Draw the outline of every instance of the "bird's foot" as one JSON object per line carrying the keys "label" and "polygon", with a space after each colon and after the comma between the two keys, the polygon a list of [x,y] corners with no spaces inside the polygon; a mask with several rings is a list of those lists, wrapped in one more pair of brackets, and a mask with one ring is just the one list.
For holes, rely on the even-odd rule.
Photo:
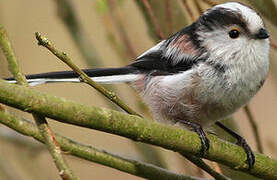
{"label": "bird's foot", "polygon": [[206,134],[202,128],[199,124],[188,121],[182,120],[180,120],[178,121],[188,126],[189,127],[191,127],[198,135],[201,141],[201,148],[199,152],[199,156],[202,157],[206,154],[205,153],[209,150],[210,144],[210,143],[209,139],[208,139]]}

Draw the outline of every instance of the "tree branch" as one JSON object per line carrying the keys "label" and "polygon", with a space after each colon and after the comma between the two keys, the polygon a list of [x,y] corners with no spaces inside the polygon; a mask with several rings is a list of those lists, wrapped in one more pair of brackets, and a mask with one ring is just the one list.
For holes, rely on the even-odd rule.
{"label": "tree branch", "polygon": [[87,34],[80,22],[77,15],[73,1],[69,0],[56,0],[57,10],[58,17],[59,17],[66,27],[70,34],[74,42],[74,43],[80,52],[87,64],[93,67],[98,66],[102,64],[101,62],[102,62],[95,49],[96,49],[91,42],[90,42]]}
{"label": "tree branch", "polygon": [[201,169],[203,169],[205,171],[217,180],[229,180],[229,178],[225,177],[226,176],[220,174],[213,169],[200,158],[192,155],[187,155],[189,154],[182,153],[182,157],[183,156],[191,162]]}
{"label": "tree branch", "polygon": [[[107,152],[103,150],[99,150],[90,146],[84,145],[62,136],[58,134],[54,134],[62,150],[71,155],[94,162],[110,167],[117,169],[121,171],[141,177],[151,179],[159,179],[164,180],[162,179],[181,180],[202,180],[198,178],[176,174],[164,169],[157,167],[153,165],[121,157]],[[0,123],[5,125],[24,135],[32,137],[40,142],[45,143],[44,139],[39,132],[37,128],[34,124],[29,121],[22,119],[20,119],[6,112],[0,111]]]}
{"label": "tree branch", "polygon": [[59,171],[59,174],[63,180],[79,180],[79,178],[75,176],[71,170],[62,156],[62,155],[59,143],[57,141],[53,132],[49,126],[44,116],[43,116],[33,113],[33,116],[34,118],[40,133],[42,136],[45,144],[54,161],[55,164]]}
{"label": "tree branch", "polygon": [[193,22],[197,19],[196,18],[193,13],[187,2],[187,0],[182,0],[180,1],[185,10],[188,14],[189,15],[192,22]]}
{"label": "tree branch", "polygon": [[[79,178],[75,176],[74,176],[72,172],[64,160],[60,152],[60,149],[58,144],[55,140],[55,138],[50,128],[47,123],[45,117],[38,115],[35,113],[33,113],[33,116],[41,133],[44,138],[46,143],[46,147],[47,147],[53,159],[55,164],[59,171],[59,174],[63,180],[78,180]],[[9,66],[10,73],[11,72],[14,76],[14,77],[19,84],[28,87],[28,84],[25,77],[21,73],[19,69],[18,61],[17,60],[15,54],[12,49],[11,44],[8,38],[5,30],[4,27],[0,25],[0,47],[1,45],[3,51],[6,56]]]}
{"label": "tree branch", "polygon": [[164,37],[165,37],[163,33],[156,17],[154,14],[154,13],[148,1],[149,0],[142,0],[142,4],[143,3],[146,10],[149,15],[154,27],[155,31],[156,34],[159,39],[164,39]]}
{"label": "tree branch", "polygon": [[135,59],[137,56],[137,54],[130,39],[129,39],[127,31],[125,27],[124,26],[124,20],[123,22],[119,12],[121,12],[116,9],[117,7],[117,1],[115,0],[108,0],[107,3],[107,5],[109,9],[108,11],[112,20],[114,25],[113,25],[118,33],[119,37],[119,38],[122,42],[122,46],[124,46],[125,52],[128,56],[128,59]]}
{"label": "tree branch", "polygon": [[202,0],[202,1],[211,6],[214,6],[221,3],[222,2],[220,2],[213,0]]}
{"label": "tree branch", "polygon": [[[16,85],[9,84],[1,80],[0,83],[0,102],[13,107],[29,112],[34,112],[41,115],[58,120],[58,121],[98,130],[123,136],[134,140],[159,146],[175,151],[185,153],[189,153],[193,155],[197,155],[201,147],[201,143],[196,133],[170,126],[162,124],[156,122],[148,121],[137,116],[131,115],[103,108],[90,107],[61,98],[57,97]],[[239,146],[222,141],[212,135],[208,135],[211,142],[209,151],[205,154],[204,158],[218,162],[237,170],[244,171],[255,176],[267,179],[277,179],[277,161],[266,156],[256,153],[256,162],[254,168],[247,172],[248,166],[246,162],[245,164],[246,156],[244,150]]]}
{"label": "tree branch", "polygon": [[8,38],[7,33],[5,29],[1,24],[0,27],[0,46],[8,62],[8,68],[10,72],[11,72],[18,84],[23,85],[24,85],[28,84],[24,75],[20,72],[18,62],[14,52],[12,48],[11,43]]}
{"label": "tree branch", "polygon": [[99,92],[109,99],[128,113],[131,114],[139,116],[139,114],[138,114],[124,103],[115,93],[107,90],[102,86],[98,83],[94,82],[90,77],[74,64],[71,60],[66,54],[65,52],[62,52],[56,49],[49,41],[46,37],[41,36],[41,34],[37,32],[35,32],[37,41],[38,39],[38,44],[43,46],[45,47],[57,57],[65,63],[74,71],[79,75],[80,75],[81,81],[82,81],[93,87]]}
{"label": "tree branch", "polygon": [[263,153],[263,148],[259,132],[258,127],[256,123],[252,114],[248,105],[247,104],[244,108],[244,110],[246,114],[252,129],[252,131],[253,131],[256,142],[257,148],[259,153]]}

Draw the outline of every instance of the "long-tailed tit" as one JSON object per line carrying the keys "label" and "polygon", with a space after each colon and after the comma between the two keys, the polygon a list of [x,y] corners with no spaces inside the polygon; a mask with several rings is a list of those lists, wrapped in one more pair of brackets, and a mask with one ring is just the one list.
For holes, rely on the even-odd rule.
{"label": "long-tailed tit", "polygon": [[[167,39],[162,41],[141,55],[132,63],[124,67],[116,68],[110,68],[90,69],[84,70],[94,81],[102,83],[111,83],[126,82],[130,84],[139,92],[157,120],[174,123],[178,123],[191,128],[200,136],[202,145],[201,152],[204,153],[209,147],[209,142],[203,129],[214,123],[228,132],[238,140],[238,144],[242,146],[246,151],[249,168],[253,167],[255,161],[255,157],[244,139],[240,136],[223,125],[219,121],[231,115],[250,100],[262,86],[267,76],[269,68],[269,35],[260,16],[252,9],[239,3],[233,2],[218,5],[208,10],[202,15],[194,23],[178,32]],[[57,82],[79,82],[78,76],[75,72],[69,71],[53,72],[40,74],[28,75],[27,78],[30,85]],[[11,78],[7,78],[11,82],[16,82]]]}

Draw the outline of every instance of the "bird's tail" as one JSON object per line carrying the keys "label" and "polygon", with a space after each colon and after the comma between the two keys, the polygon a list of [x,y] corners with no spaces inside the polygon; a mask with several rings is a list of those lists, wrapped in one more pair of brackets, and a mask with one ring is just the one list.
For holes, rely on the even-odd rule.
{"label": "bird's tail", "polygon": [[[134,67],[128,66],[124,66],[126,67],[114,68],[107,68],[87,69],[83,70],[84,72],[96,82],[109,84],[123,82],[130,82],[134,81],[139,78],[139,74],[138,70]],[[47,83],[70,82],[80,82],[79,76],[76,72],[70,71],[61,71],[57,72],[51,72],[38,74],[26,75],[27,81],[31,87],[32,86]],[[11,83],[16,83],[15,79],[13,78],[8,78],[4,79]]]}

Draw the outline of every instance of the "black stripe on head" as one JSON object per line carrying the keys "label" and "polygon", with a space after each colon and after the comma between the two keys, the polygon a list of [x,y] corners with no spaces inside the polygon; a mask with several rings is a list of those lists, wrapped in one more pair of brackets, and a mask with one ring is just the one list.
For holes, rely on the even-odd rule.
{"label": "black stripe on head", "polygon": [[199,26],[203,26],[206,27],[207,30],[211,31],[217,28],[221,28],[226,27],[233,25],[237,25],[241,27],[245,32],[249,32],[249,30],[247,26],[247,23],[242,16],[238,11],[234,11],[226,8],[224,8],[218,7],[220,8],[212,9],[210,10],[201,16],[198,20]]}

